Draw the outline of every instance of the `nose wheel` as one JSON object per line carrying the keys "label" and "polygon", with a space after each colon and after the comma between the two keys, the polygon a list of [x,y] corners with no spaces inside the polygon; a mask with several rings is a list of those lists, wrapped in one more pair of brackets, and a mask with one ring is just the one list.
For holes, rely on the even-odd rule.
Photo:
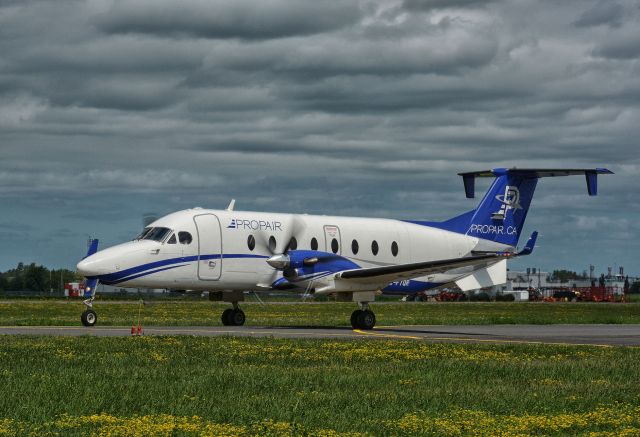
{"label": "nose wheel", "polygon": [[84,326],[89,327],[93,326],[96,324],[97,320],[97,315],[95,311],[91,309],[86,309],[81,315],[81,321]]}

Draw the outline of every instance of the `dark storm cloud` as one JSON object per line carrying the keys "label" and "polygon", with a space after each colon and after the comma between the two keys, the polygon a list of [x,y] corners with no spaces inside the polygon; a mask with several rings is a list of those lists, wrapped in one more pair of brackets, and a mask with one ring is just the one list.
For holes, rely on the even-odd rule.
{"label": "dark storm cloud", "polygon": [[[541,258],[554,268],[553,253],[568,253],[578,237],[586,248],[565,266],[621,262],[635,253],[640,230],[629,217],[640,214],[640,202],[634,188],[640,165],[636,141],[640,136],[640,76],[638,72],[638,7],[633,1],[599,2],[517,2],[462,0],[398,1],[376,0],[310,2],[298,0],[240,1],[167,1],[63,0],[1,2],[0,9],[0,200],[5,204],[0,232],[0,265],[3,269],[20,260],[70,266],[83,254],[86,235],[100,236],[107,245],[137,233],[143,212],[165,213],[192,206],[224,208],[234,196],[240,209],[413,218],[444,219],[472,208],[477,201],[465,199],[457,172],[504,166],[541,167],[610,166],[618,175],[601,180],[601,197],[587,198],[582,178],[542,181],[528,223],[543,233]],[[618,250],[588,251],[600,248],[615,244]],[[490,181],[478,181],[479,194]]]}
{"label": "dark storm cloud", "polygon": [[434,9],[466,7],[480,7],[497,0],[403,0],[403,7],[411,11],[428,11]]}
{"label": "dark storm cloud", "polygon": [[353,24],[360,18],[360,12],[356,2],[345,0],[324,0],[320,2],[311,2],[304,0],[262,0],[257,2],[248,0],[218,1],[191,0],[182,2],[150,0],[132,2],[123,0],[116,1],[108,11],[97,17],[95,21],[99,28],[108,33],[138,33],[162,36],[174,36],[212,38],[230,38],[253,39],[278,38],[299,35],[307,35],[334,30]]}
{"label": "dark storm cloud", "polygon": [[614,1],[608,0],[600,0],[593,5],[593,6],[582,13],[579,18],[574,24],[580,27],[584,27],[602,25],[606,25],[614,27],[620,26],[622,22],[624,11],[622,6]]}
{"label": "dark storm cloud", "polygon": [[634,59],[640,57],[640,34],[637,30],[637,28],[629,28],[618,31],[613,34],[609,35],[600,43],[596,47],[593,51],[594,55],[612,59],[618,59],[622,60],[627,59]]}

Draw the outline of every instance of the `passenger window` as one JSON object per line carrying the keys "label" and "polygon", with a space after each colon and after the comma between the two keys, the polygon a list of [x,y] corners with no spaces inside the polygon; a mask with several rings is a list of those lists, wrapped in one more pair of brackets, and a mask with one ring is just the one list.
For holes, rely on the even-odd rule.
{"label": "passenger window", "polygon": [[179,236],[179,240],[181,244],[185,244],[186,245],[191,244],[192,240],[192,237],[190,233],[188,232],[181,231],[178,235]]}
{"label": "passenger window", "polygon": [[175,244],[177,243],[176,236],[177,235],[173,234],[172,235],[167,242],[169,244]]}
{"label": "passenger window", "polygon": [[249,235],[247,241],[247,245],[250,251],[253,251],[255,247],[255,238],[253,235]]}
{"label": "passenger window", "polygon": [[338,252],[339,248],[339,244],[337,240],[337,239],[333,238],[331,242],[331,248],[333,253],[335,254]]}
{"label": "passenger window", "polygon": [[292,237],[288,245],[288,250],[296,250],[297,248],[297,239],[294,237]]}
{"label": "passenger window", "polygon": [[391,247],[392,254],[395,258],[398,254],[398,246],[397,242],[393,241]]}
{"label": "passenger window", "polygon": [[312,238],[310,247],[312,248],[310,249],[315,251],[318,250],[318,242],[316,238]]}
{"label": "passenger window", "polygon": [[357,240],[354,239],[352,242],[351,249],[352,247],[352,252],[355,256],[358,253],[359,249],[359,245],[357,241]]}
{"label": "passenger window", "polygon": [[374,240],[372,243],[371,248],[372,252],[374,256],[378,254],[379,249],[377,241]]}
{"label": "passenger window", "polygon": [[274,236],[270,236],[268,243],[268,247],[270,251],[270,252],[275,253],[277,242]]}

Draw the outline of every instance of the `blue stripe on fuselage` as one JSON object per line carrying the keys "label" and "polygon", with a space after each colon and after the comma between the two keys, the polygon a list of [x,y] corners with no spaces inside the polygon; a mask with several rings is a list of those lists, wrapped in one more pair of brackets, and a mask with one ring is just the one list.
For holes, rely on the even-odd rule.
{"label": "blue stripe on fuselage", "polygon": [[[171,268],[181,267],[175,264],[187,265],[185,263],[201,260],[219,259],[260,258],[265,259],[269,256],[246,254],[208,254],[210,255],[180,257],[167,259],[141,265],[126,269],[121,271],[89,278],[98,278],[102,283],[109,284],[115,284],[136,278]],[[167,268],[162,267],[174,266]]]}
{"label": "blue stripe on fuselage", "polygon": [[126,282],[134,279],[163,271],[169,270],[180,267],[188,265],[189,264],[177,264],[179,265],[174,265],[162,268],[152,270],[141,273],[127,277],[126,277],[115,282],[100,281],[107,285],[117,285],[115,284]]}

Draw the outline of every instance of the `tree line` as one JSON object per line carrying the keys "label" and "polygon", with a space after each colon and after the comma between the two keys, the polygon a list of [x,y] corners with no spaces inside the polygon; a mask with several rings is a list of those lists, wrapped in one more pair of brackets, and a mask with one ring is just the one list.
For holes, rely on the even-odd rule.
{"label": "tree line", "polygon": [[39,291],[46,292],[51,291],[58,292],[62,292],[65,283],[74,282],[79,282],[84,279],[74,271],[66,269],[50,269],[44,266],[33,263],[27,265],[21,262],[15,268],[0,273],[0,291]]}

